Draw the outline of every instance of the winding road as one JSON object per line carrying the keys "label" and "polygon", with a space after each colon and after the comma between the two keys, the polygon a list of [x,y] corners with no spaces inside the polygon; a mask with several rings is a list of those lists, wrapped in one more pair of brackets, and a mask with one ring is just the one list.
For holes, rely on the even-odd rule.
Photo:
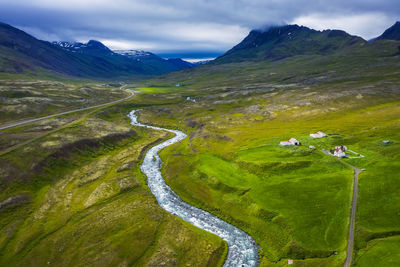
{"label": "winding road", "polygon": [[[343,267],[348,267],[351,265],[353,253],[354,241],[355,221],[357,205],[358,189],[358,179],[359,175],[363,170],[360,169],[338,158],[336,159],[340,161],[340,162],[347,166],[353,168],[354,172],[353,193],[350,219],[348,235],[348,243],[345,263],[344,263]],[[328,151],[324,149],[323,148],[322,152],[327,155],[334,156]]]}
{"label": "winding road", "polygon": [[159,151],[166,147],[185,139],[187,135],[181,131],[168,129],[146,125],[139,123],[136,114],[136,110],[132,110],[128,115],[131,120],[131,124],[135,126],[143,127],[170,132],[176,135],[172,138],[167,140],[149,149],[144,158],[141,168],[142,172],[147,176],[147,183],[150,189],[155,196],[160,206],[168,212],[186,221],[199,228],[217,235],[227,242],[229,248],[227,257],[223,266],[258,266],[258,246],[254,240],[246,233],[230,224],[207,212],[183,202],[177,194],[165,183],[160,170],[162,162],[158,154]]}
{"label": "winding road", "polygon": [[351,214],[350,218],[349,231],[348,240],[347,253],[345,262],[343,266],[345,267],[349,267],[351,265],[353,252],[354,238],[355,222],[356,210],[357,206],[358,186],[358,177],[362,170],[355,167],[349,164],[350,167],[353,168],[354,172],[353,194],[352,201]]}
{"label": "winding road", "polygon": [[[81,111],[88,110],[113,104],[121,102],[130,98],[134,96],[134,91],[128,90],[130,89],[126,89],[124,90],[130,94],[130,95],[124,98],[117,100],[89,107],[76,109],[59,113],[42,117],[31,119],[26,120],[9,124],[5,126],[0,126],[0,130],[2,130],[22,125],[30,123],[59,116]],[[121,86],[120,88],[122,91],[125,86]]]}

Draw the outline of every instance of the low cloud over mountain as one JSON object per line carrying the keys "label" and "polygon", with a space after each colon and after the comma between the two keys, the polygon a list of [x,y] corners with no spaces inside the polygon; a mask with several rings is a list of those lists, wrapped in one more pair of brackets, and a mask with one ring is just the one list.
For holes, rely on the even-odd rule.
{"label": "low cloud over mountain", "polygon": [[97,0],[80,1],[76,0],[62,0],[58,1],[38,0],[27,1],[19,0],[3,0],[1,3],[0,20],[18,27],[40,39],[76,41],[86,42],[91,39],[99,40],[112,49],[141,49],[161,53],[187,52],[222,53],[244,38],[250,30],[268,25],[276,25],[295,23],[321,30],[326,29],[342,29],[353,35],[359,35],[366,39],[377,36],[400,17],[400,6],[396,0],[369,1],[347,1],[341,0],[312,2],[304,0],[297,1],[291,0],[274,1],[244,0],[235,1],[221,0],[214,1],[198,0],[179,0],[165,1],[157,0],[143,1],[117,0],[113,1]]}

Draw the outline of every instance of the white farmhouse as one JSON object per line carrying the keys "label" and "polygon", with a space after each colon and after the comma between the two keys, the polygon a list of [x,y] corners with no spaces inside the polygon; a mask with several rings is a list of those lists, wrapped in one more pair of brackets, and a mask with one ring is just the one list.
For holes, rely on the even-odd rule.
{"label": "white farmhouse", "polygon": [[347,151],[347,147],[345,146],[336,146],[334,152],[334,156],[341,158],[347,157],[346,156],[345,150],[346,151]]}
{"label": "white farmhouse", "polygon": [[289,139],[289,141],[282,141],[281,140],[280,145],[284,146],[291,145],[300,145],[300,143],[297,139],[293,138]]}
{"label": "white farmhouse", "polygon": [[296,139],[295,138],[291,138],[290,140],[289,138],[289,142],[290,142],[294,145],[300,145],[300,142]]}
{"label": "white farmhouse", "polygon": [[320,131],[316,132],[318,133],[310,134],[311,137],[316,138],[322,138],[328,136],[326,134]]}

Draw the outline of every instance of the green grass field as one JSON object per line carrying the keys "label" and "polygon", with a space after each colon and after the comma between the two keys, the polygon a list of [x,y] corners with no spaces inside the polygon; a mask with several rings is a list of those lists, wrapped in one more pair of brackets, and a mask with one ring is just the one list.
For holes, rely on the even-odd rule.
{"label": "green grass field", "polygon": [[[236,225],[253,236],[261,247],[261,266],[284,266],[288,258],[295,259],[296,266],[342,266],[345,256],[352,191],[353,173],[352,169],[319,151],[343,144],[366,157],[359,159],[345,159],[348,163],[368,170],[360,175],[359,192],[359,207],[357,213],[355,263],[362,257],[368,257],[369,243],[378,238],[388,238],[399,233],[397,188],[398,137],[400,104],[393,93],[383,93],[377,98],[365,92],[363,86],[355,86],[351,94],[345,95],[342,88],[345,84],[338,83],[334,90],[326,91],[330,84],[322,84],[308,89],[297,86],[292,89],[275,89],[276,94],[271,94],[269,88],[248,91],[246,95],[238,98],[239,90],[225,90],[225,94],[211,89],[200,90],[197,96],[198,102],[194,104],[185,101],[178,109],[173,105],[165,105],[162,110],[152,109],[142,110],[140,119],[167,127],[183,129],[190,134],[188,139],[161,152],[165,163],[164,174],[168,183],[185,201],[205,209]],[[294,136],[302,142],[301,147],[280,147],[278,142]],[[313,140],[308,135],[319,130],[329,133],[327,138]],[[305,98],[300,91],[307,92],[309,104],[300,101]],[[381,142],[388,139],[393,141],[387,146]],[[188,95],[194,92],[187,88],[184,94]],[[309,150],[308,145],[314,145],[317,150]],[[375,230],[368,225],[375,221]],[[155,90],[150,97],[157,98]],[[386,201],[386,209],[381,208]]]}

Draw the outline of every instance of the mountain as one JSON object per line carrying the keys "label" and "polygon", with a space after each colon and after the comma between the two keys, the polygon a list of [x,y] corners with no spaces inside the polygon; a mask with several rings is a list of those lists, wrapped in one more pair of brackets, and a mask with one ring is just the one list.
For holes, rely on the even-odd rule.
{"label": "mountain", "polygon": [[189,68],[196,66],[196,64],[191,63],[181,59],[182,58],[170,58],[166,60],[169,61],[167,62],[175,66],[180,69],[184,69]]}
{"label": "mountain", "polygon": [[194,62],[192,64],[196,66],[207,64],[209,62],[213,60],[208,59],[207,60],[203,60]]}
{"label": "mountain", "polygon": [[307,86],[325,81],[333,81],[337,80],[350,81],[356,79],[380,79],[380,77],[389,75],[398,76],[397,73],[393,74],[392,70],[398,68],[400,55],[400,41],[384,40],[377,42],[368,42],[359,37],[352,36],[343,31],[334,30],[318,31],[295,25],[290,25],[279,27],[274,27],[265,31],[253,30],[246,38],[223,55],[207,64],[184,71],[175,72],[161,77],[156,77],[151,80],[151,84],[162,86],[174,84],[178,81],[188,87],[192,86],[196,88],[227,88],[241,87],[245,90],[268,88],[271,84],[285,82]]}
{"label": "mountain", "polygon": [[383,34],[373,40],[400,40],[400,21],[397,21],[395,24],[386,30],[385,30]]}
{"label": "mountain", "polygon": [[264,31],[260,30],[252,30],[244,40],[216,60],[215,63],[225,63],[252,60],[277,60],[297,55],[318,54],[329,54],[341,49],[365,43],[366,41],[359,37],[350,35],[344,31],[336,30],[330,30],[318,31],[303,26],[293,25],[286,25],[284,26],[274,26]]}
{"label": "mountain", "polygon": [[141,50],[114,50],[114,52],[131,58],[138,59],[143,59],[149,57],[153,57],[162,58],[150,52],[145,51]]}
{"label": "mountain", "polygon": [[156,63],[155,65],[121,55],[112,51],[100,42],[93,40],[89,41],[87,44],[79,43],[57,42],[53,43],[39,40],[21,30],[4,23],[0,23],[0,72],[36,75],[60,75],[87,78],[143,77],[161,74],[179,69],[178,67],[160,68]]}
{"label": "mountain", "polygon": [[63,41],[53,42],[54,45],[58,45],[59,46],[65,50],[76,53],[76,52],[85,54],[98,55],[106,54],[107,55],[112,55],[116,54],[112,51],[110,49],[100,42],[95,40],[91,40],[86,44],[78,42],[71,43]]}
{"label": "mountain", "polygon": [[150,65],[156,69],[161,73],[166,73],[194,67],[195,65],[191,63],[178,58],[170,59],[164,59],[152,53],[141,50],[115,50],[114,52],[127,57],[144,63],[145,64]]}

